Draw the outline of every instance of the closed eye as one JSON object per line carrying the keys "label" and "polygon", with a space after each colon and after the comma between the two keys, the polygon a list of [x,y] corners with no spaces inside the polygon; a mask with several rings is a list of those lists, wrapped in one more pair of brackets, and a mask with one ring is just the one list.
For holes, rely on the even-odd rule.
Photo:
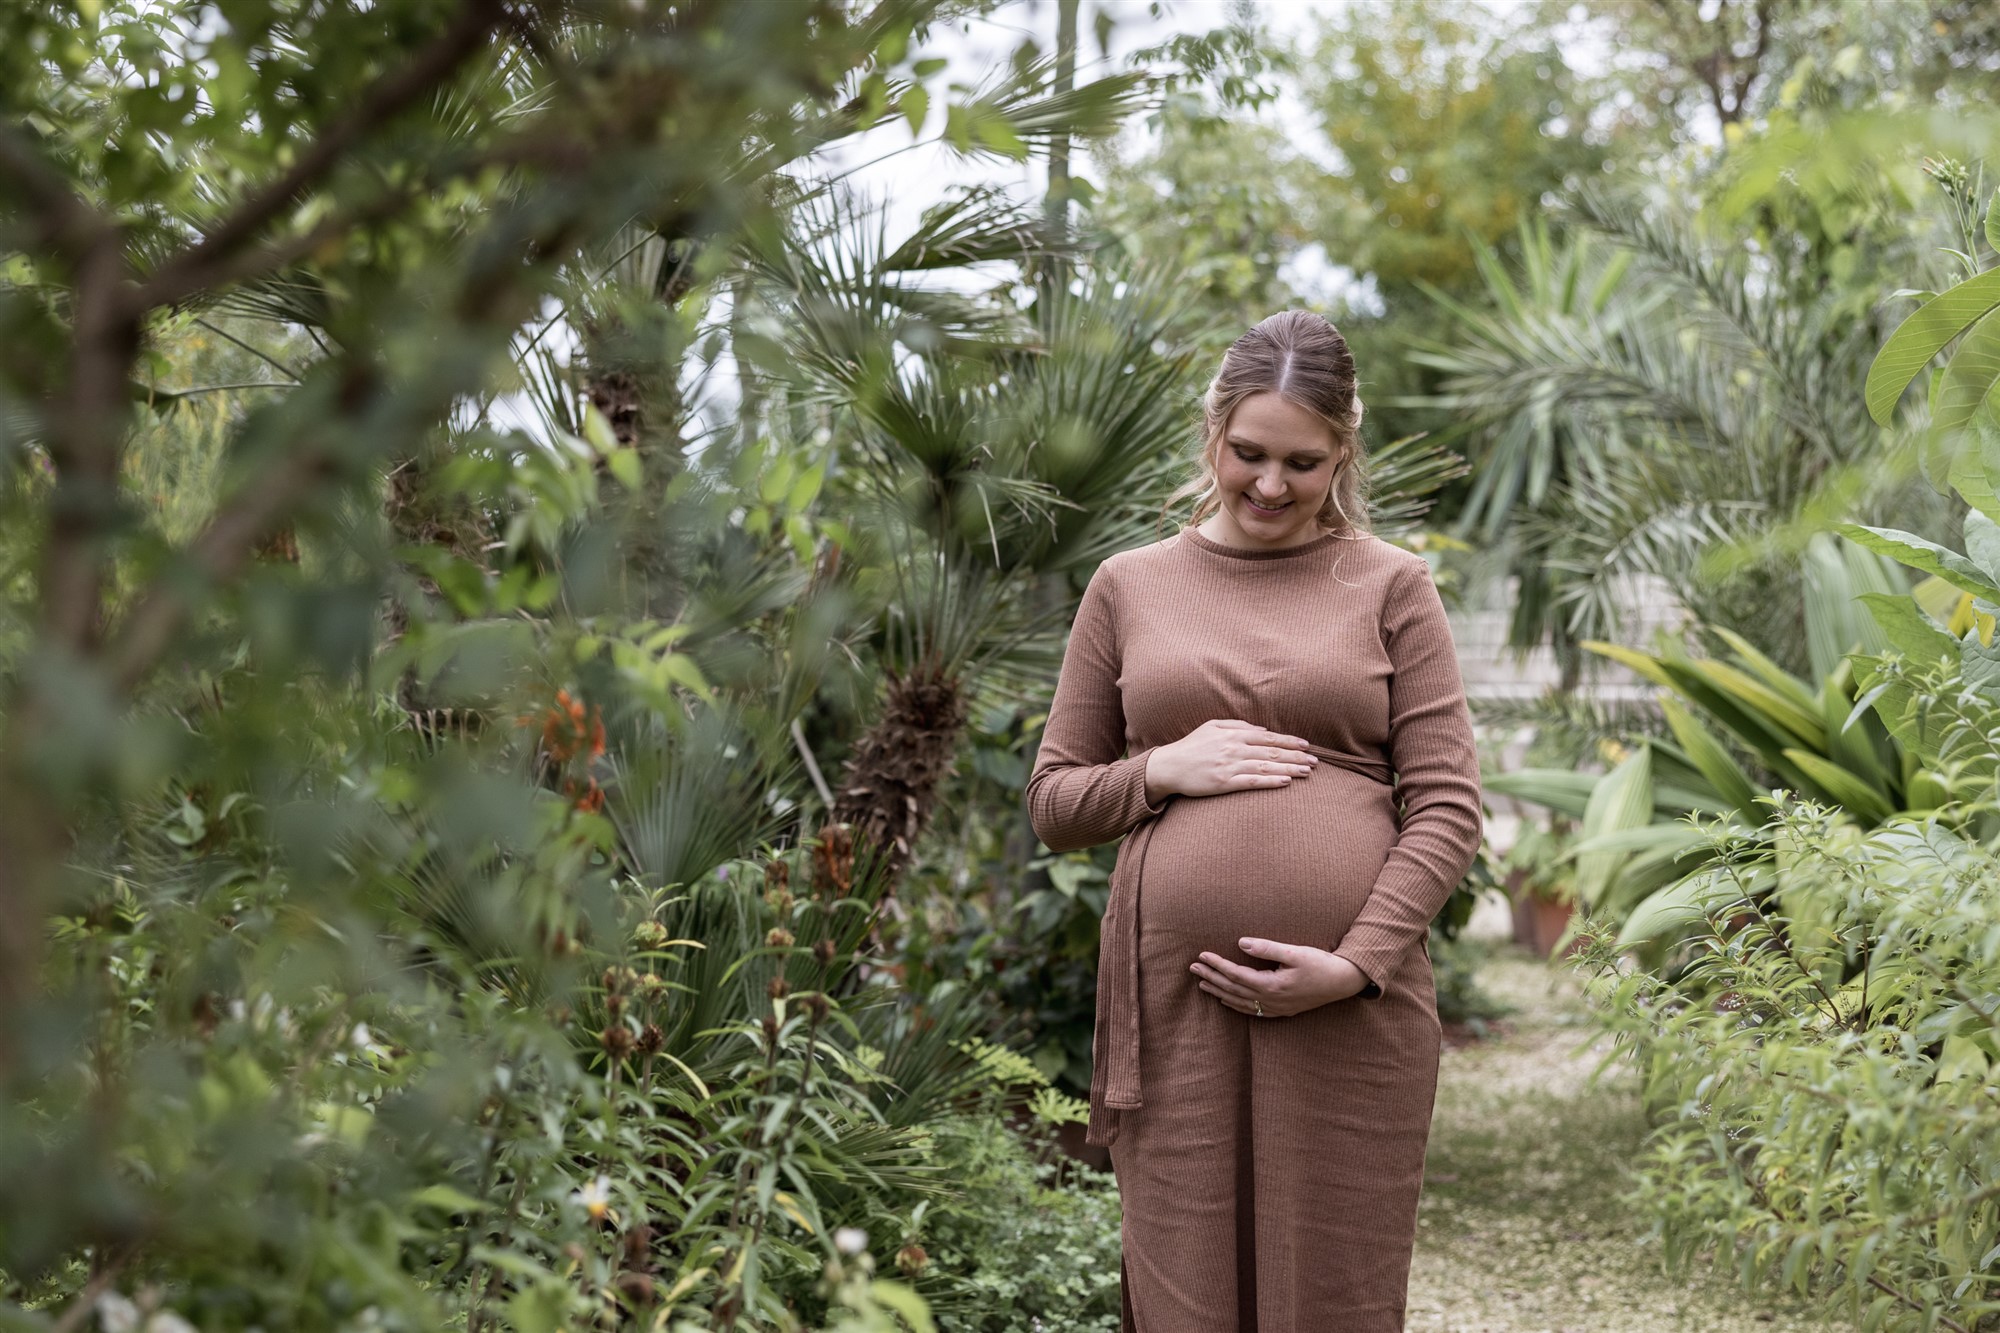
{"label": "closed eye", "polygon": [[[1292,460],[1294,469],[1301,472],[1309,472],[1316,469],[1322,460],[1315,459],[1301,463],[1297,460]],[[1239,459],[1247,463],[1253,463],[1261,461],[1263,457],[1261,454],[1252,454],[1246,453],[1239,448],[1233,451]]]}

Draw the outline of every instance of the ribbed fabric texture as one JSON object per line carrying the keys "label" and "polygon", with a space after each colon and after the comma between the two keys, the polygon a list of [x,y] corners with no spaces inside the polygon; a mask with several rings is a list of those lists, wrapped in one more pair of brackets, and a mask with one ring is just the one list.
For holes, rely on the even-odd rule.
{"label": "ribbed fabric texture", "polygon": [[[1478,761],[1444,606],[1421,558],[1375,538],[1329,535],[1280,551],[1232,549],[1187,528],[1163,542],[1111,557],[1096,572],[1080,604],[1026,797],[1035,831],[1053,851],[1083,848],[1134,833],[1120,849],[1101,944],[1090,1141],[1111,1144],[1124,1198],[1127,1328],[1149,1333],[1400,1329],[1440,1037],[1427,946],[1429,924],[1475,856],[1482,829]],[[1147,802],[1144,773],[1149,753],[1215,718],[1236,718],[1307,739],[1324,762],[1287,786]],[[1205,949],[1249,965],[1236,940],[1251,935],[1336,951],[1371,981],[1363,995],[1284,1019],[1254,1020],[1200,991],[1187,966]]]}

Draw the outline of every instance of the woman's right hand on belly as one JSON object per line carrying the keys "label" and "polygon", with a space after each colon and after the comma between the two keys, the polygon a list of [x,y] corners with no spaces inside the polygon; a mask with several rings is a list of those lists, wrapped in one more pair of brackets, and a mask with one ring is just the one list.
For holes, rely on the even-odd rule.
{"label": "woman's right hand on belly", "polygon": [[1206,796],[1241,790],[1287,785],[1294,776],[1306,776],[1320,760],[1308,751],[1305,739],[1276,732],[1235,718],[1208,721],[1180,740],[1157,747],[1148,755],[1145,776],[1147,798],[1155,804],[1169,795]]}

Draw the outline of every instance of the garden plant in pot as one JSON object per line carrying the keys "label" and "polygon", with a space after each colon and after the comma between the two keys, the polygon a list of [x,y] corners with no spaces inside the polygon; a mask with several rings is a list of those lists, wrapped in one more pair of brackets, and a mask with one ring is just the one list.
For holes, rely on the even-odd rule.
{"label": "garden plant in pot", "polygon": [[1564,938],[1575,909],[1575,860],[1564,858],[1574,840],[1570,819],[1560,813],[1550,813],[1547,824],[1525,819],[1515,840],[1500,861],[1505,887],[1513,906],[1514,941],[1541,957],[1549,957]]}

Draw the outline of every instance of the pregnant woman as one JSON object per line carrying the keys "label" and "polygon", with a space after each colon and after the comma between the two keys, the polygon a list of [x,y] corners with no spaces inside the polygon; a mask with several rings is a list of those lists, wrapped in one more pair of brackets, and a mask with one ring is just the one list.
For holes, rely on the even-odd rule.
{"label": "pregnant woman", "polygon": [[1482,832],[1481,788],[1471,723],[1446,616],[1424,560],[1363,530],[1365,490],[1353,359],[1342,336],[1320,316],[1289,310],[1266,319],[1231,346],[1207,395],[1195,522],[1165,540],[1106,559],[1086,587],[1026,795],[1036,832],[1053,851],[1082,848],[1132,834],[1119,849],[1100,951],[1089,1143],[1109,1145],[1123,1200],[1124,1328],[1129,1333],[1380,1333],[1401,1329],[1441,1038],[1427,939],[1430,922],[1473,860]]}

